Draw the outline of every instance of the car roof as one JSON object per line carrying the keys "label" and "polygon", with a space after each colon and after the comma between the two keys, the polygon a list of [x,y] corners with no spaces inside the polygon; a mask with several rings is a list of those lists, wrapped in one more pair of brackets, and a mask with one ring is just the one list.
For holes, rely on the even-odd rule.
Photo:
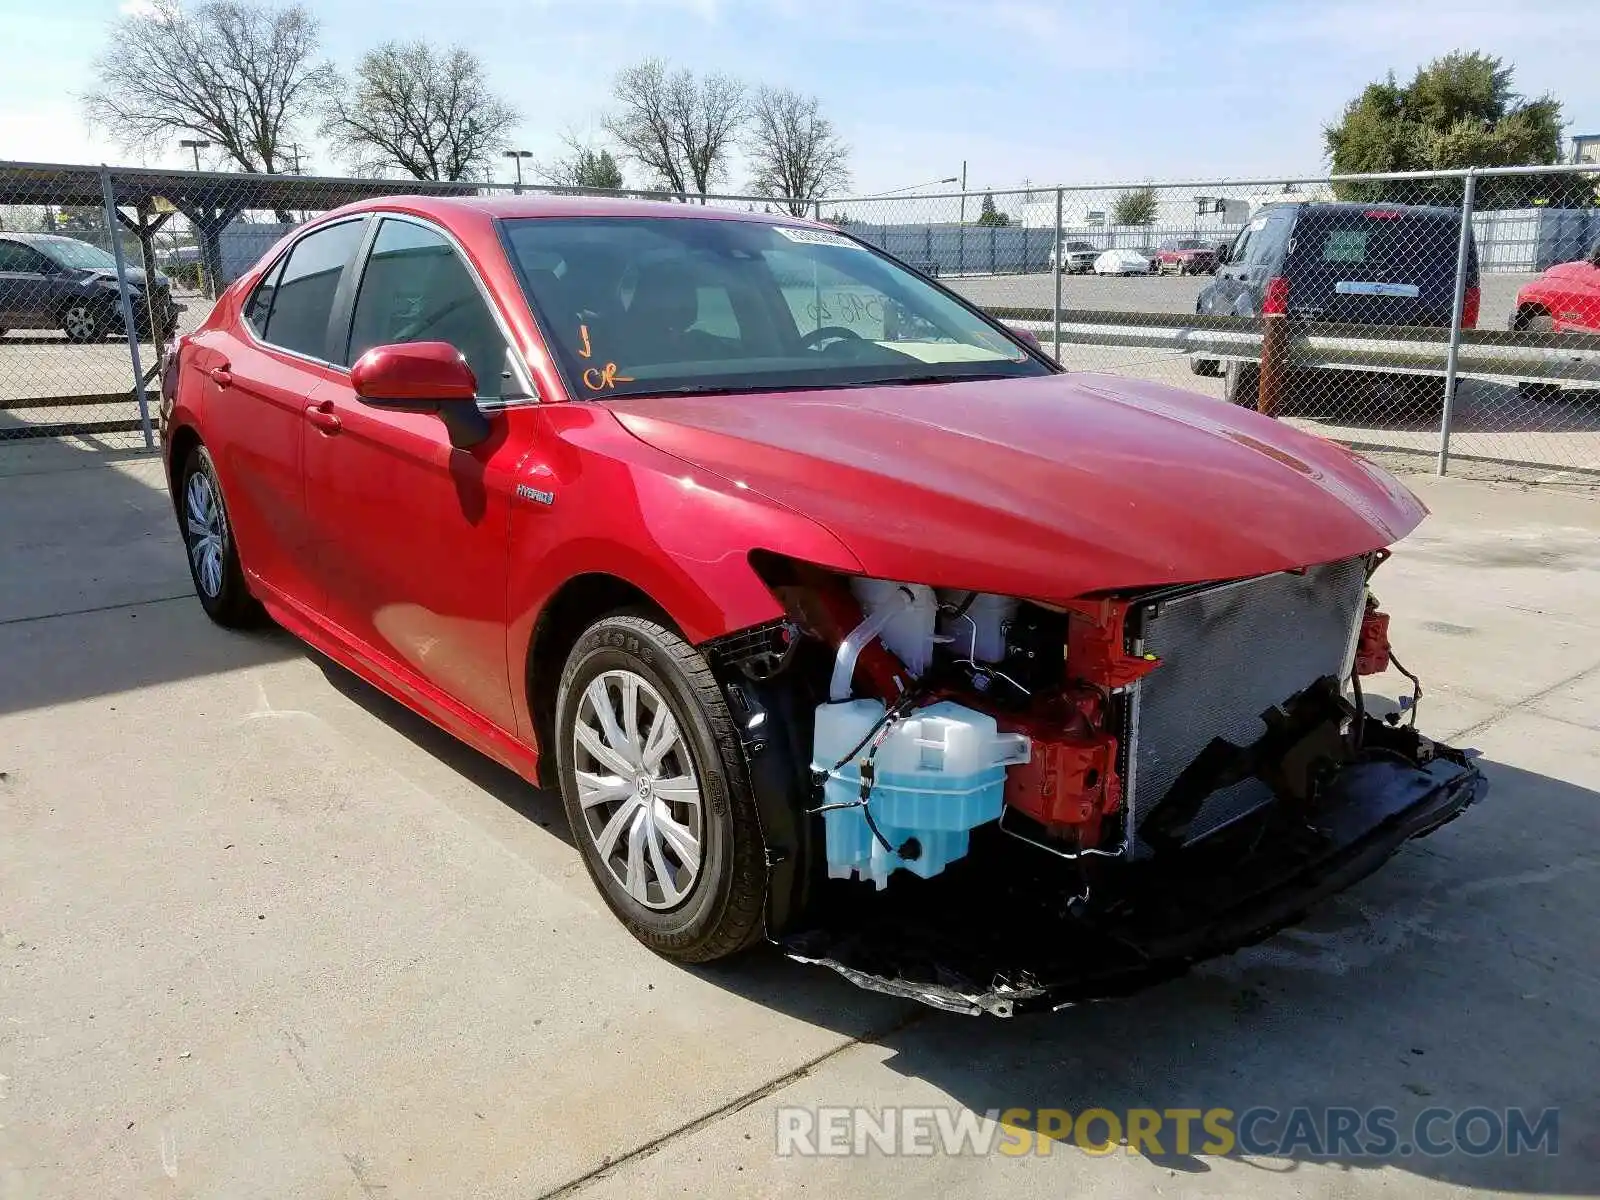
{"label": "car roof", "polygon": [[1454,220],[1459,218],[1460,210],[1454,207],[1430,205],[1413,205],[1380,201],[1363,202],[1357,201],[1286,201],[1282,202],[1269,202],[1263,205],[1263,209],[1286,210],[1292,209],[1337,212],[1363,212],[1376,209],[1407,215],[1448,218]]}
{"label": "car roof", "polygon": [[62,243],[70,242],[75,243],[82,243],[82,239],[62,235],[0,230],[0,239],[10,240],[32,245]]}
{"label": "car roof", "polygon": [[497,219],[547,218],[633,218],[662,217],[736,221],[829,228],[817,222],[785,213],[758,213],[691,203],[582,195],[506,195],[484,196],[396,195],[370,198],[347,206],[340,212],[380,211],[397,208],[447,221],[452,214],[477,213]]}

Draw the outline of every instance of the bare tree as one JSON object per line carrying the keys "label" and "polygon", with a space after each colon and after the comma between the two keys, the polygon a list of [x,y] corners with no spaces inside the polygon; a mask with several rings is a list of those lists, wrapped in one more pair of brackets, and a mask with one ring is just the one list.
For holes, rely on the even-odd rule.
{"label": "bare tree", "polygon": [[612,89],[617,108],[606,117],[606,129],[629,156],[651,173],[654,182],[679,194],[694,190],[705,196],[713,182],[727,173],[727,161],[746,116],[745,86],[733,78],[715,73],[698,79],[687,68],[669,73],[664,60],[651,58],[619,72]]}
{"label": "bare tree", "polygon": [[537,165],[534,174],[552,186],[593,190],[621,191],[624,186],[623,176],[615,158],[608,149],[595,147],[592,142],[572,130],[561,135],[564,153],[553,160]]}
{"label": "bare tree", "polygon": [[249,172],[277,172],[287,165],[296,119],[319,101],[336,78],[331,65],[318,61],[318,23],[301,4],[279,7],[222,0],[211,0],[186,12],[176,0],[155,0],[151,6],[115,22],[107,48],[93,65],[100,86],[80,98],[87,118],[129,147],[159,143],[180,132],[211,142],[229,162]]}
{"label": "bare tree", "polygon": [[481,60],[461,47],[438,51],[423,41],[385,44],[363,55],[348,86],[330,100],[322,126],[323,135],[356,170],[382,171],[395,167],[419,180],[460,180],[486,172],[506,133],[521,118],[517,110],[490,91]]}
{"label": "bare tree", "polygon": [[836,134],[830,121],[820,113],[819,99],[790,89],[762,86],[756,91],[751,106],[751,128],[746,146],[754,171],[752,189],[758,194],[781,200],[792,215],[805,216],[814,200],[843,189],[849,184],[848,147]]}

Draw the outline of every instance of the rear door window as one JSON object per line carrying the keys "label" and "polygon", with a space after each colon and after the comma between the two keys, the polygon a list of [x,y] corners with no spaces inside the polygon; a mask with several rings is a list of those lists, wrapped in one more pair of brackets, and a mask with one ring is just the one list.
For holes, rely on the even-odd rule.
{"label": "rear door window", "polygon": [[315,230],[294,244],[279,275],[261,333],[264,340],[281,348],[318,359],[328,359],[329,324],[336,292],[344,270],[354,257],[364,234],[366,222],[364,217]]}
{"label": "rear door window", "polygon": [[8,241],[0,241],[0,271],[20,273],[36,273],[39,268],[34,254],[28,247]]}

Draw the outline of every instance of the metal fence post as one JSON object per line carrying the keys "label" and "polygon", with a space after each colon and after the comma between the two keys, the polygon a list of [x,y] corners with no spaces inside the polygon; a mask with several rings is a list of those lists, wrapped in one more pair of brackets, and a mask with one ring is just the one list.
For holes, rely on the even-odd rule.
{"label": "metal fence post", "polygon": [[1054,239],[1050,255],[1054,277],[1053,334],[1054,356],[1059,365],[1061,357],[1061,324],[1062,286],[1065,266],[1061,261],[1063,238],[1063,189],[1058,187],[1055,192]]}
{"label": "metal fence post", "polygon": [[1475,193],[1476,169],[1469,168],[1464,179],[1462,213],[1458,241],[1449,339],[1446,361],[1437,470],[1439,476],[1446,475],[1449,453],[1449,443],[1455,395],[1468,265],[1472,240],[1472,216]]}
{"label": "metal fence post", "polygon": [[[99,172],[104,206],[104,217],[118,276],[119,311],[122,317],[133,373],[134,389],[139,411],[141,429],[147,450],[155,448],[147,397],[144,385],[136,320],[126,274],[126,266],[119,229],[112,180],[109,171],[103,163]],[[148,289],[151,281],[147,277],[146,284]]]}

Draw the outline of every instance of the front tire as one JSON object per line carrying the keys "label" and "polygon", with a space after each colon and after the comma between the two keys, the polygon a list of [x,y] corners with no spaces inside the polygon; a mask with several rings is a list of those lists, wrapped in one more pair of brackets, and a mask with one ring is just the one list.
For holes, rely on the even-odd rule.
{"label": "front tire", "polygon": [[197,445],[190,453],[179,475],[178,503],[180,527],[196,593],[209,619],[224,627],[235,628],[253,625],[260,619],[260,608],[249,592],[238,557],[237,548],[211,456],[204,445]]}
{"label": "front tire", "polygon": [[707,962],[747,947],[760,934],[766,896],[765,856],[755,804],[746,781],[737,733],[720,688],[704,657],[675,632],[646,614],[620,613],[601,618],[580,637],[569,656],[559,684],[554,731],[563,803],[585,866],[612,911],[637,939],[661,955],[683,962]]}
{"label": "front tire", "polygon": [[[1562,389],[1560,384],[1543,381],[1522,381],[1517,385],[1521,399],[1543,403],[1558,401],[1561,397]],[[1520,331],[1552,338],[1557,335],[1553,319],[1548,313],[1534,312],[1526,316],[1517,326]]]}

